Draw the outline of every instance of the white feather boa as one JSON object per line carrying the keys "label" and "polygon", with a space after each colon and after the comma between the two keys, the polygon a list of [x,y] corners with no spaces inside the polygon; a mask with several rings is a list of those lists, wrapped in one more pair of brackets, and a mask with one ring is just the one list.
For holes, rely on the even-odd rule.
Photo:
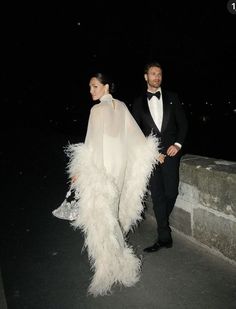
{"label": "white feather boa", "polygon": [[113,284],[120,283],[127,287],[132,286],[139,280],[140,274],[141,261],[135,254],[132,247],[128,245],[125,239],[125,235],[136,226],[141,219],[141,215],[143,210],[143,199],[152,170],[157,162],[156,159],[158,152],[158,140],[153,136],[149,136],[143,144],[138,146],[132,147],[128,155],[125,177],[123,187],[120,193],[112,176],[107,174],[104,170],[97,168],[93,162],[92,152],[86,144],[81,143],[68,146],[67,153],[70,158],[68,166],[68,172],[70,176],[74,175],[78,175],[77,179],[73,184],[73,188],[79,198],[77,216],[71,224],[76,228],[80,228],[83,232],[85,237],[85,241],[84,245],[87,249],[91,267],[94,273],[88,292],[94,296],[101,295],[105,295],[111,292],[111,288]]}

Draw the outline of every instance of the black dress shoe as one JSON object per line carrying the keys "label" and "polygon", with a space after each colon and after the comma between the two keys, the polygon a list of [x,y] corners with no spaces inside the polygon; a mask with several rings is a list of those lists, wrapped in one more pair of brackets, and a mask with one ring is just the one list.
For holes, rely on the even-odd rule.
{"label": "black dress shoe", "polygon": [[148,247],[143,250],[145,252],[155,252],[161,249],[162,248],[171,248],[173,246],[173,242],[172,241],[166,242],[158,241],[152,246]]}

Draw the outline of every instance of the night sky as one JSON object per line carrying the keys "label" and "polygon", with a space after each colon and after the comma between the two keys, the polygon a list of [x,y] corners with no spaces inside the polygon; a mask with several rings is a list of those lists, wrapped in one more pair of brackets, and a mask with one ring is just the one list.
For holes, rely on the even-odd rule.
{"label": "night sky", "polygon": [[[195,127],[194,131],[201,126],[203,130],[214,131],[216,123],[220,120],[222,124],[227,123],[228,127],[224,130],[235,130],[236,88],[236,46],[235,41],[236,15],[229,12],[226,1],[200,1],[196,2],[160,1],[133,2],[133,3],[118,1],[88,1],[87,4],[81,1],[76,5],[64,4],[50,5],[41,3],[9,5],[3,14],[3,63],[1,73],[4,86],[3,101],[7,113],[16,120],[20,119],[36,125],[45,120],[67,117],[65,111],[80,119],[84,128],[91,105],[89,98],[88,83],[89,73],[97,69],[108,70],[113,74],[118,86],[116,97],[125,101],[128,106],[145,85],[143,78],[143,67],[146,61],[155,59],[161,63],[164,69],[163,86],[178,92]],[[225,134],[213,135],[213,140],[224,138]]]}

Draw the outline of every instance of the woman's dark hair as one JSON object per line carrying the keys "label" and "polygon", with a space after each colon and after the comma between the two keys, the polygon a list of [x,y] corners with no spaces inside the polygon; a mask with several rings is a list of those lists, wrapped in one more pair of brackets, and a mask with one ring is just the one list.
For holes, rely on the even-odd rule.
{"label": "woman's dark hair", "polygon": [[109,91],[110,93],[114,93],[115,91],[115,84],[114,82],[109,75],[104,73],[98,72],[94,74],[92,74],[91,78],[95,77],[96,78],[100,81],[99,82],[103,84],[104,85],[108,84],[109,86]]}

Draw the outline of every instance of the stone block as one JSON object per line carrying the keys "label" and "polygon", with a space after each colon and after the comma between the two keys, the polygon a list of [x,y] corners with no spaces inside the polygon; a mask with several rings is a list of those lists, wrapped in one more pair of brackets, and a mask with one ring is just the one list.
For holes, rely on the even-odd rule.
{"label": "stone block", "polygon": [[236,222],[222,216],[209,212],[205,209],[197,208],[199,209],[194,209],[193,214],[193,237],[197,240],[211,248],[217,250],[227,257],[233,260],[236,260]]}
{"label": "stone block", "polygon": [[191,214],[183,209],[176,207],[174,207],[170,217],[170,225],[174,227],[176,229],[189,236],[192,236],[191,223]]}
{"label": "stone block", "polygon": [[187,155],[182,158],[180,168],[180,180],[184,183],[195,187],[199,193],[199,203],[204,206],[224,213],[228,215],[232,215],[236,217],[236,162],[233,162],[218,160],[211,158]]}

